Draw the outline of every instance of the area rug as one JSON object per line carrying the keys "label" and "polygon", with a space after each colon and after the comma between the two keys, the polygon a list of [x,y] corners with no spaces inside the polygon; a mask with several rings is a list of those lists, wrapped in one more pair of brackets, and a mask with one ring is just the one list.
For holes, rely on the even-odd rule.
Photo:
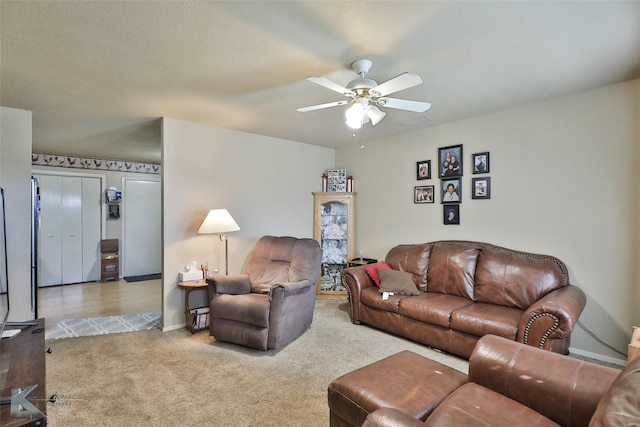
{"label": "area rug", "polygon": [[131,282],[137,282],[142,281],[160,279],[162,274],[158,273],[156,274],[141,275],[135,276],[128,276],[123,278],[126,282],[130,283]]}
{"label": "area rug", "polygon": [[53,328],[46,332],[45,339],[57,339],[120,333],[127,332],[141,331],[160,328],[160,312],[151,312],[149,313],[139,313],[105,317],[74,319],[66,319],[56,324]]}

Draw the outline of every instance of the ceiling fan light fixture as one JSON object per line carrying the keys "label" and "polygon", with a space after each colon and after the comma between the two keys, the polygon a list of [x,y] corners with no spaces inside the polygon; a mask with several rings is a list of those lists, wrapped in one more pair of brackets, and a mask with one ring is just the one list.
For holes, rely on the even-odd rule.
{"label": "ceiling fan light fixture", "polygon": [[385,117],[386,113],[382,111],[374,105],[370,105],[367,109],[366,113],[372,124],[374,126],[378,123]]}
{"label": "ceiling fan light fixture", "polygon": [[299,113],[348,104],[352,105],[345,112],[347,125],[354,129],[360,129],[363,124],[370,122],[375,126],[387,115],[377,107],[382,107],[417,112],[425,112],[431,107],[430,103],[388,97],[386,96],[421,84],[422,80],[418,75],[407,72],[403,73],[380,84],[375,81],[365,77],[372,65],[371,60],[361,59],[352,63],[352,68],[359,77],[349,83],[345,87],[326,78],[314,76],[308,77],[307,80],[345,96],[347,100],[338,101],[306,107],[298,108]]}
{"label": "ceiling fan light fixture", "polygon": [[368,107],[368,99],[364,98],[360,98],[355,100],[351,107],[348,108],[345,113],[346,119],[346,124],[353,129],[357,129],[361,128],[362,124],[366,122],[365,119],[368,121],[367,111]]}
{"label": "ceiling fan light fixture", "polygon": [[362,123],[361,120],[352,120],[348,119],[345,121],[348,126],[353,129],[359,129],[362,127]]}

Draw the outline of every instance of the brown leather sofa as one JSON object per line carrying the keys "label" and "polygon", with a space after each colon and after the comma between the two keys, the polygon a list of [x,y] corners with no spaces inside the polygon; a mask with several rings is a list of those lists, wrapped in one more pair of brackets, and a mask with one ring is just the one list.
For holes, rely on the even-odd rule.
{"label": "brown leather sofa", "polygon": [[[487,335],[480,340],[470,358],[468,381],[451,393],[428,414],[421,419],[413,417],[400,407],[381,407],[369,413],[362,427],[483,426],[502,426],[506,427],[531,426],[563,426],[567,427],[640,426],[640,358],[628,364],[622,371],[527,346],[495,336]],[[359,395],[367,395],[370,401],[380,401],[386,390],[379,389],[380,396],[373,396],[373,390],[358,390]],[[408,373],[412,367],[405,367]]]}
{"label": "brown leather sofa", "polygon": [[409,273],[419,295],[411,296],[395,294],[384,300],[379,289],[363,266],[343,269],[342,282],[349,292],[351,317],[353,324],[367,324],[426,345],[468,358],[479,338],[487,334],[493,334],[515,341],[563,354],[568,354],[571,333],[586,303],[585,295],[578,287],[569,284],[568,272],[564,263],[555,257],[513,250],[486,243],[465,241],[439,241],[427,243],[396,246],[389,251],[384,260],[391,269]]}

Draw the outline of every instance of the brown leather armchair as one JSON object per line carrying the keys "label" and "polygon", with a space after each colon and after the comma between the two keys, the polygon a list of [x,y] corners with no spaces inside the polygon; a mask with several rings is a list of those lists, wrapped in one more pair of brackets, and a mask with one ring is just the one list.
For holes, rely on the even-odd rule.
{"label": "brown leather armchair", "polygon": [[258,241],[247,265],[246,274],[231,276],[221,276],[208,280],[211,298],[210,307],[210,333],[216,340],[234,343],[262,350],[282,348],[297,338],[312,324],[316,295],[316,286],[321,266],[321,250],[316,240],[304,238],[264,236]]}

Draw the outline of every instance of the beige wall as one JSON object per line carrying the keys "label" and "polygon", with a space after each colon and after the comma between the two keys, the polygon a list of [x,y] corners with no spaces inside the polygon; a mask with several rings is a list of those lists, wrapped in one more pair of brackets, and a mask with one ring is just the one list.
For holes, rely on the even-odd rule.
{"label": "beige wall", "polygon": [[32,134],[32,113],[29,111],[0,107],[0,185],[5,188],[8,257],[8,265],[10,305],[11,310],[10,321],[18,321],[33,320],[33,315],[31,308],[31,245],[30,240],[31,220],[31,189],[30,182]]}
{"label": "beige wall", "polygon": [[[443,125],[393,138],[367,142],[364,151],[354,145],[336,151],[336,165],[348,168],[354,177],[357,194],[356,213],[356,248],[367,256],[383,259],[387,251],[396,244],[447,239],[461,239],[485,241],[511,248],[554,255],[567,262],[572,283],[582,288],[588,296],[588,303],[580,321],[605,342],[625,353],[632,325],[640,325],[638,267],[640,256],[638,250],[639,224],[638,165],[640,79],[630,82]],[[436,164],[438,148],[463,143],[464,176],[462,183],[461,225],[443,225],[441,204],[413,204],[413,187],[417,185],[438,185],[439,179],[416,181],[416,162],[429,159]],[[471,200],[471,153],[490,151],[492,187],[492,200]],[[572,348],[615,358],[624,357],[597,343],[579,327],[572,339]],[[438,116],[438,106],[434,105],[429,115]]]}
{"label": "beige wall", "polygon": [[163,243],[164,251],[163,270],[164,306],[163,318],[165,330],[184,326],[183,293],[177,286],[177,275],[188,262],[208,263],[211,270],[217,268],[224,272],[224,247],[217,235],[197,235],[197,229],[210,209],[227,208],[240,227],[240,231],[229,234],[229,274],[242,273],[248,255],[258,239],[265,234],[313,237],[313,205],[312,192],[320,190],[320,178],[323,171],[334,166],[334,150],[305,144],[225,129],[211,127],[169,119],[163,119]]}

